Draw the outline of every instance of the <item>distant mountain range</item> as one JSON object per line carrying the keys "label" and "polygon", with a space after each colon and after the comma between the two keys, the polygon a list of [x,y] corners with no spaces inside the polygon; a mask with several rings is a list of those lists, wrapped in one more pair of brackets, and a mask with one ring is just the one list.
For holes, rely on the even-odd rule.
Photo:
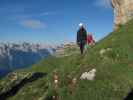
{"label": "distant mountain range", "polygon": [[29,66],[33,65],[32,64],[36,63],[42,59],[46,58],[47,57],[52,55],[56,50],[57,46],[50,46],[43,44],[45,45],[41,44],[34,44],[23,42],[25,43],[0,43],[0,76],[1,76],[13,70],[23,68]]}

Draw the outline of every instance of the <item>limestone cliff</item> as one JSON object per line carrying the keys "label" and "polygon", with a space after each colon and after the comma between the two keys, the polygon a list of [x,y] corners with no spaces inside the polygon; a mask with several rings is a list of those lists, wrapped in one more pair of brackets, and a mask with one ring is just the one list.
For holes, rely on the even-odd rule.
{"label": "limestone cliff", "polygon": [[117,29],[119,26],[120,25],[124,24],[129,21],[129,20],[133,18],[133,0],[112,0],[112,6],[114,10],[114,19],[115,17],[114,22],[115,26],[114,24],[114,29]]}

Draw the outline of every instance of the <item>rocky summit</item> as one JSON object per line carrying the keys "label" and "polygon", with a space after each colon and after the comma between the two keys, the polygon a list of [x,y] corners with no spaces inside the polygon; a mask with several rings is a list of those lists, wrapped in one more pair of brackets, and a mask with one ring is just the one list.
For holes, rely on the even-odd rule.
{"label": "rocky summit", "polygon": [[115,19],[114,20],[114,25],[115,23],[114,27],[115,31],[120,25],[122,25],[126,23],[133,18],[133,0],[112,0],[112,6],[114,10],[114,15]]}

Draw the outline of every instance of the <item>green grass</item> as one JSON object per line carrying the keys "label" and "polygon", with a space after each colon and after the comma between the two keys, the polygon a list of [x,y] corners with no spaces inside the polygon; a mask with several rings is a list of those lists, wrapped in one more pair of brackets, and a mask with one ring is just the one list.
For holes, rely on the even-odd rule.
{"label": "green grass", "polygon": [[[52,96],[55,92],[53,87],[53,83],[52,79],[53,71],[56,70],[58,71],[60,77],[60,81],[58,89],[56,91],[59,96],[60,100],[123,100],[126,96],[133,88],[133,51],[133,27],[132,29],[133,24],[133,20],[124,26],[123,26],[118,30],[109,34],[109,35],[97,43],[96,44],[93,48],[89,49],[83,57],[79,54],[74,54],[70,56],[66,57],[58,57],[60,58],[52,57],[45,59],[47,60],[42,61],[28,69],[27,69],[23,71],[44,72],[48,73],[48,76],[38,80],[32,83],[30,83],[24,86],[14,97],[10,98],[12,100],[24,100],[39,100],[40,97],[41,97],[45,98],[40,100],[51,100],[46,97]],[[82,73],[86,71],[88,71],[93,68],[97,68],[96,77],[94,81],[80,80],[79,78]],[[70,90],[68,84],[68,77],[72,78],[76,77],[78,80],[76,85],[73,89],[73,93],[71,94],[70,95]],[[101,49],[105,49],[107,48],[111,48],[111,50],[107,52],[102,56],[99,53]]]}

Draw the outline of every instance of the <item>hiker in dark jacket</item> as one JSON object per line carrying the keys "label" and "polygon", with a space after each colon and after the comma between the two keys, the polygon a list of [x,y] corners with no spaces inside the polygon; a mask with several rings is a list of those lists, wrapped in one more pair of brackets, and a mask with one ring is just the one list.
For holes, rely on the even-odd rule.
{"label": "hiker in dark jacket", "polygon": [[79,24],[80,28],[77,33],[77,43],[80,48],[81,54],[85,53],[84,52],[84,48],[87,42],[87,33],[82,23]]}

